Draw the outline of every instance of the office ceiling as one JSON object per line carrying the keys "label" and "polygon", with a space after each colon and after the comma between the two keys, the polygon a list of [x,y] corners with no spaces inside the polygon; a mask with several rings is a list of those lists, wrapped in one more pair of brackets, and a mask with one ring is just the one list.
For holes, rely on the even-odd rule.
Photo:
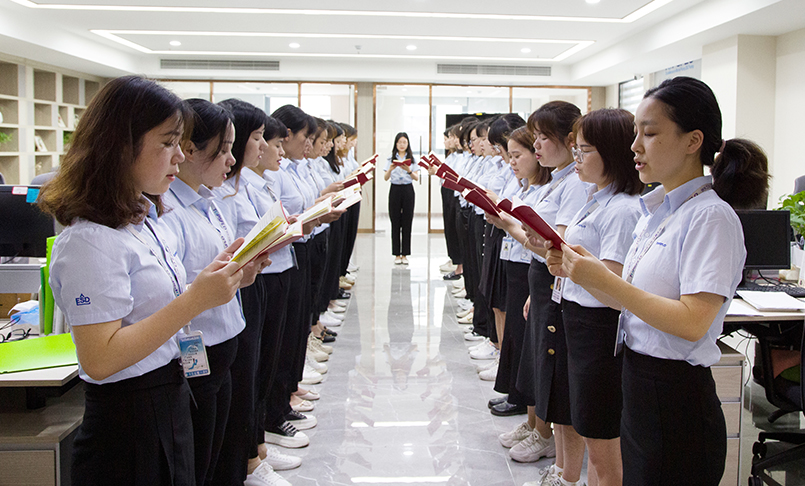
{"label": "office ceiling", "polygon": [[[598,85],[615,83],[635,73],[650,72],[701,57],[701,46],[736,34],[775,35],[805,27],[805,4],[800,0],[601,0],[594,4],[584,0],[479,1],[475,0],[343,0],[335,3],[307,0],[293,2],[186,0],[0,0],[0,53],[31,58],[103,76],[135,72],[158,77],[235,79],[324,79],[350,81],[453,82],[466,78],[469,84],[499,84],[502,75],[437,74],[436,64],[468,64],[551,67],[550,76],[523,75],[506,84]],[[278,72],[207,69],[184,70],[160,68],[161,59],[280,61]]]}

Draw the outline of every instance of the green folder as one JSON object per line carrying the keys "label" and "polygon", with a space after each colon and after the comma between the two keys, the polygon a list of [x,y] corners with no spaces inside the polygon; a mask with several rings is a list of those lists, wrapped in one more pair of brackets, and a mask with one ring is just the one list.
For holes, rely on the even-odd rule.
{"label": "green folder", "polygon": [[38,337],[4,343],[0,343],[0,373],[7,373],[57,367],[77,364],[76,349],[70,333],[62,334]]}
{"label": "green folder", "polygon": [[41,271],[41,276],[42,280],[41,285],[40,311],[43,317],[43,326],[41,334],[46,335],[52,334],[53,330],[53,320],[55,305],[52,291],[49,285],[49,271],[52,249],[56,236],[47,239],[47,259],[46,264]]}

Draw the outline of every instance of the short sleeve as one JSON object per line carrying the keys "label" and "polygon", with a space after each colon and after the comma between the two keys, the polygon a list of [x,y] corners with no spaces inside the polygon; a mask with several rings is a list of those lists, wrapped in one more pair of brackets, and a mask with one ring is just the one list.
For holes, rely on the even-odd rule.
{"label": "short sleeve", "polygon": [[584,206],[587,201],[587,185],[579,180],[574,174],[573,178],[565,183],[567,184],[562,193],[561,198],[555,220],[555,226],[569,226],[572,222],[577,212]]}
{"label": "short sleeve", "polygon": [[601,245],[599,255],[599,259],[604,260],[608,260],[623,264],[629,249],[634,240],[633,236],[635,227],[640,217],[640,213],[638,204],[635,200],[632,204],[619,205],[606,212],[606,216],[600,226],[599,233]]}
{"label": "short sleeve", "polygon": [[76,232],[68,229],[55,241],[50,272],[50,282],[56,303],[65,314],[71,325],[82,325],[109,322],[121,319],[130,314],[133,308],[133,299],[131,295],[131,278],[129,274],[130,265],[128,252],[121,251],[120,244],[106,235],[94,234],[102,231],[88,232]]}
{"label": "short sleeve", "polygon": [[390,156],[387,160],[387,162],[384,170],[387,171],[388,171],[391,166],[392,162],[392,158]]}
{"label": "short sleeve", "polygon": [[706,207],[698,211],[691,217],[682,247],[679,278],[681,295],[690,295],[702,292],[709,292],[728,298],[732,297],[735,285],[739,279],[745,258],[742,229],[739,220],[732,210],[725,203]]}

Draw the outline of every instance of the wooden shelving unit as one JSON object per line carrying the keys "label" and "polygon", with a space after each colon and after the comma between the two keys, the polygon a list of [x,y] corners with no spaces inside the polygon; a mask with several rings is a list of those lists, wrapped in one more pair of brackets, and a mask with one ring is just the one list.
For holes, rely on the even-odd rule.
{"label": "wooden shelving unit", "polygon": [[[28,184],[34,176],[53,170],[58,166],[65,151],[66,143],[84,112],[87,104],[102,86],[104,80],[88,75],[62,72],[58,69],[29,64],[23,60],[16,61],[0,59],[0,113],[2,117],[0,132],[10,136],[10,140],[0,144],[0,170],[9,184]],[[36,146],[39,139],[43,142],[43,146]]]}

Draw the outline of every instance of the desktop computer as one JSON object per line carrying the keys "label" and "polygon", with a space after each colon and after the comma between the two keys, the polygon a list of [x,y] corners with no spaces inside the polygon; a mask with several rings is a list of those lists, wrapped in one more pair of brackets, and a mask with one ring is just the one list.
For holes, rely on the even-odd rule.
{"label": "desktop computer", "polygon": [[46,257],[47,249],[47,239],[55,234],[55,223],[54,218],[42,212],[35,203],[40,189],[38,186],[0,185],[0,257]]}
{"label": "desktop computer", "polygon": [[788,285],[762,276],[754,277],[754,272],[764,270],[786,270],[790,268],[791,262],[791,252],[792,230],[790,224],[790,213],[786,210],[736,210],[743,228],[745,246],[747,254],[742,281],[737,290],[769,291],[781,291],[797,297],[805,297],[805,289],[794,285]]}

